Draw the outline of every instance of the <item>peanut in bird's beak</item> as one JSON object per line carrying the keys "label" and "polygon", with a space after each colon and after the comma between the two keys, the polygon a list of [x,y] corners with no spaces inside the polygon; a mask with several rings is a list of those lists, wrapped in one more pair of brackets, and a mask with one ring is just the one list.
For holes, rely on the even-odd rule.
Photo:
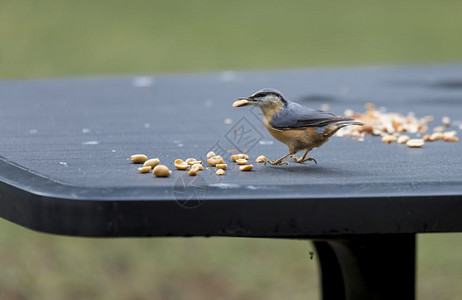
{"label": "peanut in bird's beak", "polygon": [[235,101],[232,106],[235,107],[247,106],[247,105],[251,104],[255,104],[257,101],[255,99],[248,97],[250,98],[240,98]]}

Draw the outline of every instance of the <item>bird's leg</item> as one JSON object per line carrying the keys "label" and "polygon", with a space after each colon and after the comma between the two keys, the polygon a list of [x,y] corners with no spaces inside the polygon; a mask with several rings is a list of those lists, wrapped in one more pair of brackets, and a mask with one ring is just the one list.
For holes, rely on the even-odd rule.
{"label": "bird's leg", "polygon": [[299,163],[302,163],[306,161],[314,161],[316,165],[317,163],[317,161],[312,157],[310,157],[306,158],[307,155],[309,151],[310,150],[306,150],[304,154],[303,154],[301,158],[298,158],[294,155],[289,156],[295,161]]}
{"label": "bird's leg", "polygon": [[266,162],[272,165],[288,165],[288,162],[286,161],[282,161],[286,158],[290,155],[291,155],[291,152],[288,153],[288,154],[274,161],[268,160],[264,163],[266,163]]}

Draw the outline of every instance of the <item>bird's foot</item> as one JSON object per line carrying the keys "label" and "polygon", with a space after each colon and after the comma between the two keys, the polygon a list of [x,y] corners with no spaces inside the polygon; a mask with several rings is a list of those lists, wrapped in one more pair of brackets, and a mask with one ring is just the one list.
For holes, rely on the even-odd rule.
{"label": "bird's foot", "polygon": [[273,161],[272,161],[268,159],[268,160],[265,161],[265,166],[267,162],[268,163],[272,165],[286,165],[290,164],[286,161],[279,160]]}
{"label": "bird's foot", "polygon": [[313,157],[303,158],[299,158],[294,155],[291,155],[290,158],[292,158],[295,162],[300,163],[302,163],[308,161],[314,161],[316,165],[317,163],[317,162]]}

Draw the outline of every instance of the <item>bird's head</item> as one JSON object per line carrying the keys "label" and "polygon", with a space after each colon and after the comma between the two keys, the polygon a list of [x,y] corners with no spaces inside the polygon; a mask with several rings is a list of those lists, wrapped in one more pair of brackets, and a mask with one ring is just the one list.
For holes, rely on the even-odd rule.
{"label": "bird's head", "polygon": [[234,102],[233,106],[236,107],[244,106],[248,105],[252,105],[260,107],[262,111],[269,110],[279,110],[282,106],[287,104],[287,102],[284,98],[280,92],[274,89],[265,88],[258,91],[248,97],[239,98]]}

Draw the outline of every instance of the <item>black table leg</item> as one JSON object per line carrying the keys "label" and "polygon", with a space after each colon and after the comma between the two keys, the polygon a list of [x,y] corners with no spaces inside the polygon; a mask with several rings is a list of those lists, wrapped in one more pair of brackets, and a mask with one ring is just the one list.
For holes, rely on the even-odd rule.
{"label": "black table leg", "polygon": [[351,300],[356,299],[415,299],[415,234],[406,234],[404,235],[372,235],[353,237],[342,239],[319,240],[314,242],[319,258],[321,269],[322,293],[324,300],[337,299]]}

